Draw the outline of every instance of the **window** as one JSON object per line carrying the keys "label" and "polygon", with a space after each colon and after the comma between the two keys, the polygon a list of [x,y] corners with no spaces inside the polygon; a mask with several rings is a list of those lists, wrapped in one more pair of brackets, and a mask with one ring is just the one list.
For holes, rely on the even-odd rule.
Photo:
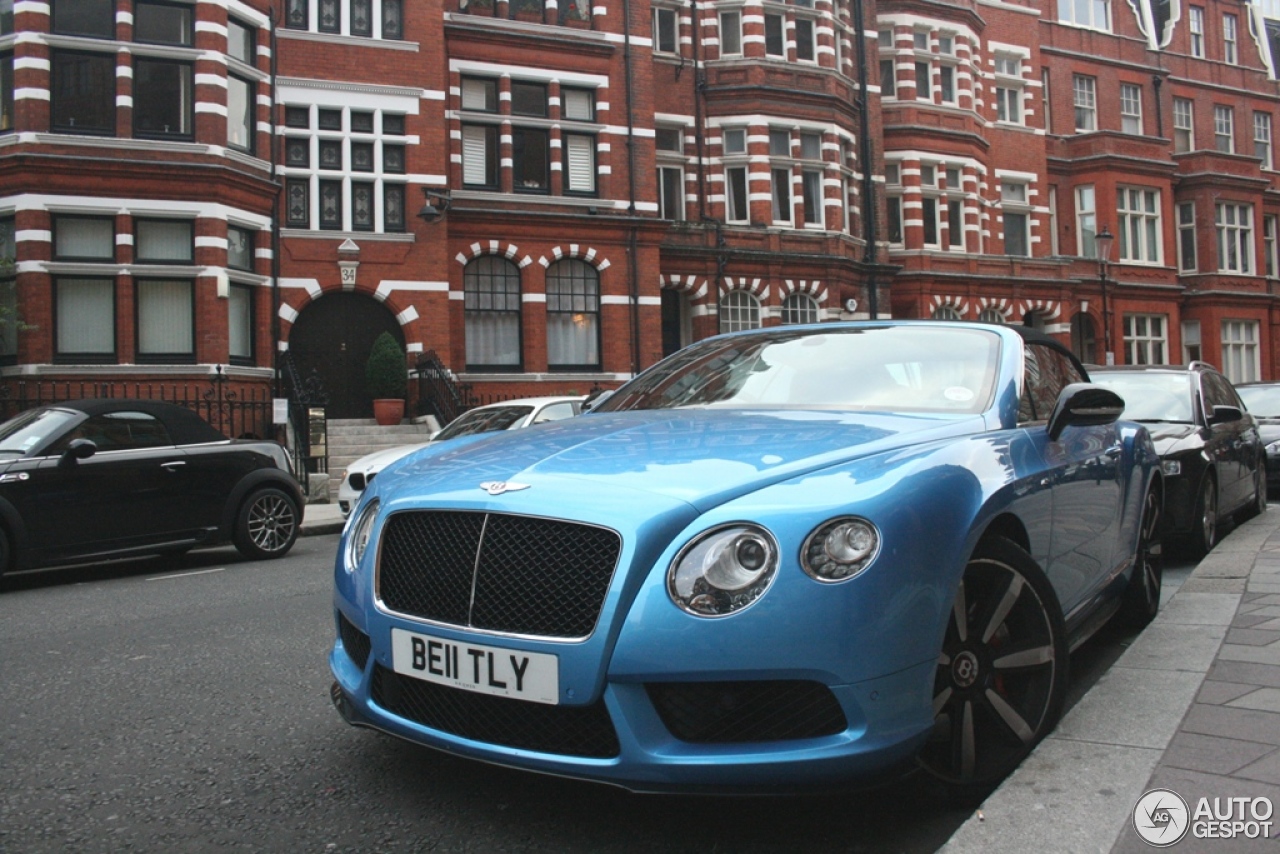
{"label": "window", "polygon": [[7,132],[14,130],[14,62],[12,53],[0,52],[0,133]]}
{"label": "window", "polygon": [[53,4],[51,28],[53,33],[110,39],[115,39],[115,7],[114,0],[59,0]]}
{"label": "window", "polygon": [[733,11],[731,12],[721,12],[719,18],[720,56],[734,56],[742,54],[742,41],[741,12]]}
{"label": "window", "polygon": [[577,259],[562,259],[549,266],[546,274],[547,300],[547,341],[548,367],[553,370],[598,370],[600,363],[600,313],[599,274],[592,265]]}
{"label": "window", "polygon": [[728,292],[721,301],[719,323],[720,332],[727,333],[759,328],[761,324],[760,303],[754,295],[745,291],[736,290]]}
{"label": "window", "polygon": [[952,198],[947,201],[947,222],[948,246],[953,249],[963,251],[965,246],[963,226],[963,200]]}
{"label": "window", "polygon": [[1140,365],[1159,365],[1168,363],[1167,320],[1166,315],[1126,314],[1123,319],[1123,330],[1127,364]]}
{"label": "window", "polygon": [[673,220],[685,220],[685,204],[683,188],[684,181],[683,168],[676,166],[658,166],[659,216],[664,219]]}
{"label": "window", "polygon": [[228,17],[227,55],[233,59],[252,65],[256,62],[257,33],[256,29],[232,17]]}
{"label": "window", "polygon": [[915,64],[915,79],[916,95],[917,99],[928,100],[932,101],[931,78],[931,63],[918,61]]}
{"label": "window", "polygon": [[254,330],[253,291],[252,287],[241,285],[231,285],[228,302],[228,338],[229,356],[232,363],[239,364],[253,364],[254,358],[253,335]]}
{"label": "window", "polygon": [[1190,51],[1193,57],[1201,58],[1205,57],[1204,40],[1204,8],[1200,6],[1189,6],[1189,15]]}
{"label": "window", "polygon": [[796,55],[796,60],[804,62],[816,62],[816,34],[815,23],[813,19],[798,16],[794,21],[794,32]]}
{"label": "window", "polygon": [[1238,320],[1224,320],[1221,325],[1221,340],[1223,372],[1232,383],[1256,382],[1260,377],[1259,325],[1258,321]]}
{"label": "window", "polygon": [[227,112],[227,143],[230,147],[250,153],[254,152],[255,128],[254,112],[256,107],[255,84],[230,73],[227,78],[228,93]]}
{"label": "window", "polygon": [[775,223],[793,224],[794,214],[791,192],[792,178],[791,167],[774,167],[770,169],[771,181],[772,218]]}
{"label": "window", "polygon": [[1263,217],[1264,259],[1264,274],[1268,277],[1275,277],[1279,268],[1277,256],[1277,217],[1273,215],[1267,215]]}
{"label": "window", "polygon": [[51,129],[55,131],[114,136],[116,131],[116,57],[111,54],[95,54],[56,50],[51,52]]}
{"label": "window", "polygon": [[1225,153],[1234,153],[1234,114],[1231,106],[1215,105],[1214,110],[1215,146],[1217,151]]}
{"label": "window", "polygon": [[1196,227],[1194,203],[1184,202],[1178,204],[1178,233],[1179,271],[1192,272],[1197,271]]}
{"label": "window", "polygon": [[113,219],[104,217],[84,217],[59,215],[53,218],[54,260],[115,262],[115,227]]}
{"label": "window", "polygon": [[194,223],[190,221],[172,220],[137,220],[135,224],[135,258],[140,263],[192,264],[194,260]]}
{"label": "window", "polygon": [[507,259],[496,256],[481,256],[468,263],[464,270],[464,327],[467,370],[518,370],[521,365],[521,299],[519,269]]}
{"label": "window", "polygon": [[904,241],[903,230],[903,218],[901,176],[901,168],[899,164],[885,164],[886,201],[887,211],[886,234],[888,241],[894,245],[902,245]]}
{"label": "window", "polygon": [[801,199],[803,210],[803,222],[807,225],[823,226],[824,222],[824,209],[822,143],[821,134],[810,132],[800,132],[800,156],[803,162],[801,166]]}
{"label": "window", "polygon": [[955,78],[955,66],[944,64],[939,67],[939,90],[942,103],[955,103],[956,99]]}
{"label": "window", "polygon": [[252,272],[254,267],[255,253],[254,233],[250,229],[233,226],[228,226],[228,234],[227,267]]}
{"label": "window", "polygon": [[984,323],[999,325],[1003,325],[1007,322],[1005,316],[1001,310],[996,308],[986,308],[981,311],[978,316],[978,321]]}
{"label": "window", "polygon": [[1089,132],[1097,129],[1096,114],[1096,82],[1094,78],[1080,75],[1073,75],[1074,106],[1075,110],[1075,127],[1077,132]]}
{"label": "window", "polygon": [[1238,64],[1237,38],[1237,30],[1238,20],[1234,14],[1223,14],[1223,36],[1224,44],[1223,61],[1229,64]]}
{"label": "window", "polygon": [[596,136],[588,134],[563,133],[562,142],[564,156],[563,171],[565,183],[564,187],[565,193],[592,195],[596,194]]}
{"label": "window", "polygon": [[194,283],[189,280],[159,280],[141,279],[136,282],[137,324],[137,354],[140,362],[194,361]]}
{"label": "window", "polygon": [[1121,98],[1121,131],[1127,134],[1140,135],[1142,131],[1141,96],[1141,88],[1134,84],[1121,84],[1120,90]]}
{"label": "window", "polygon": [[1005,254],[1011,256],[1029,256],[1029,236],[1028,232],[1030,213],[1028,202],[1027,187],[1024,183],[1001,183],[1001,193],[1003,212]]}
{"label": "window", "polygon": [[765,52],[766,56],[786,57],[784,33],[784,17],[779,14],[765,14],[764,18],[765,30]]}
{"label": "window", "polygon": [[1201,360],[1201,329],[1199,320],[1190,320],[1181,322],[1183,363],[1188,364],[1193,361]]}
{"label": "window", "polygon": [[109,362],[115,359],[115,289],[113,280],[98,278],[67,278],[54,279],[55,341],[57,360],[61,362]]}
{"label": "window", "polygon": [[1247,274],[1252,272],[1252,207],[1246,204],[1220,203],[1216,205],[1215,219],[1218,254],[1218,271],[1242,273]]}
{"label": "window", "polygon": [[964,318],[958,309],[951,305],[940,305],[935,308],[930,317],[935,320],[952,321],[963,321]]}
{"label": "window", "polygon": [[1097,249],[1095,241],[1096,233],[1096,216],[1095,189],[1093,185],[1078,186],[1075,191],[1076,206],[1077,256],[1097,259]]}
{"label": "window", "polygon": [[879,67],[880,71],[880,77],[881,93],[883,97],[893,98],[897,97],[896,65],[894,58],[881,58]]}
{"label": "window", "polygon": [[1118,257],[1121,262],[1147,264],[1161,264],[1160,192],[1156,190],[1128,187],[1118,187],[1117,194],[1118,233]]}
{"label": "window", "polygon": [[1173,98],[1174,152],[1179,153],[1190,152],[1194,147],[1193,112],[1193,104],[1191,100],[1182,98]]}
{"label": "window", "polygon": [[1074,24],[1079,26],[1110,31],[1110,0],[1058,0],[1058,18],[1059,22]]}
{"label": "window", "polygon": [[995,96],[998,121],[1023,124],[1022,97],[1023,92],[1022,81],[1021,58],[1007,55],[997,55],[995,59],[995,71],[996,77]]}
{"label": "window", "polygon": [[[374,14],[376,10],[381,20],[381,38],[390,40],[403,38],[402,0],[348,0],[345,4],[340,0],[316,0],[316,22],[312,22],[310,16],[311,0],[285,0],[283,25],[288,29],[316,31],[322,33],[363,37],[372,37],[375,30]],[[343,5],[347,6],[347,13],[343,14]],[[468,11],[463,3],[461,11]]]}
{"label": "window", "polygon": [[786,324],[809,324],[819,322],[819,307],[817,301],[810,295],[803,293],[794,293],[787,296],[783,301],[781,311],[781,323]]}
{"label": "window", "polygon": [[1084,382],[1085,378],[1070,358],[1055,349],[1039,343],[1030,343],[1025,349],[1023,394],[1019,406],[1018,421],[1022,423],[1048,420],[1055,408],[1064,388],[1070,384]]}
{"label": "window", "polygon": [[497,127],[490,125],[463,125],[462,133],[463,182],[465,186],[483,188],[496,188],[498,184],[497,168],[498,164],[497,155],[498,148]]}
{"label": "window", "polygon": [[678,53],[678,20],[676,10],[664,8],[654,8],[653,31],[654,51],[662,53]]}
{"label": "window", "polygon": [[1267,112],[1254,112],[1253,117],[1254,149],[1254,156],[1261,160],[1261,169],[1273,170],[1272,141],[1272,115]]}
{"label": "window", "polygon": [[195,8],[191,5],[156,2],[152,0],[135,0],[133,22],[135,41],[140,42],[178,46],[191,46],[193,42],[193,19]]}
{"label": "window", "polygon": [[193,66],[188,63],[140,57],[134,59],[133,104],[133,132],[136,137],[169,138],[191,138],[193,126]]}

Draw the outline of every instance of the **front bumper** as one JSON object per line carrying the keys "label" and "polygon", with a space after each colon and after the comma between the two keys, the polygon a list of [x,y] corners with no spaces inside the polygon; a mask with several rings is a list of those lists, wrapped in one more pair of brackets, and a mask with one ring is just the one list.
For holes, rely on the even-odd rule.
{"label": "front bumper", "polygon": [[[610,784],[642,792],[705,792],[780,791],[819,786],[874,783],[893,777],[909,766],[931,728],[930,696],[936,664],[930,661],[891,675],[850,685],[821,685],[807,672],[760,674],[759,686],[786,686],[753,690],[748,682],[688,684],[690,691],[677,691],[676,715],[660,684],[608,679],[600,696],[578,705],[546,705],[439,686],[394,673],[355,626],[338,614],[340,636],[330,655],[333,703],[349,724],[373,728],[429,747],[501,765]],[[711,704],[733,705],[733,696],[755,698],[745,709],[713,708],[714,728],[698,727],[708,715],[685,705],[682,697],[709,697]]]}

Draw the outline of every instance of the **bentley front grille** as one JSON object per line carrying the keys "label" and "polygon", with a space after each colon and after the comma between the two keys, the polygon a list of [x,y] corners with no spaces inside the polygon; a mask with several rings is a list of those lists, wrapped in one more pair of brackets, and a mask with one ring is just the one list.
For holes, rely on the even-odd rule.
{"label": "bentley front grille", "polygon": [[381,543],[378,576],[378,596],[392,612],[458,626],[529,636],[561,638],[584,638],[593,631],[622,548],[617,532],[589,525],[515,515],[451,511],[416,511],[395,513],[387,520]]}

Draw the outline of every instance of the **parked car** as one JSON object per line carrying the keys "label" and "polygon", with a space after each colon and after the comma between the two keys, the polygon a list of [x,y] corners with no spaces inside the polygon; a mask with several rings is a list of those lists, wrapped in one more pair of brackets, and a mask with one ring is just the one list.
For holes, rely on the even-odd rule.
{"label": "parked car", "polygon": [[1160,606],[1160,462],[1143,426],[1117,421],[1124,401],[1094,384],[1067,349],[1033,330],[962,323],[894,321],[776,327],[703,340],[647,369],[582,418],[425,449],[380,474],[343,531],[335,568],[334,704],[347,721],[478,760],[643,790],[756,790],[879,778],[916,762],[962,791],[984,790],[1008,773],[1055,724],[1063,706],[1069,650],[1118,610],[1135,625],[1147,622]]}
{"label": "parked car", "polygon": [[477,407],[457,417],[427,442],[405,445],[373,452],[354,461],[343,472],[338,495],[338,503],[342,514],[345,518],[356,505],[367,484],[384,468],[413,452],[430,444],[463,436],[505,430],[519,429],[536,424],[572,417],[581,412],[584,396],[549,396],[511,400]]}
{"label": "parked car", "polygon": [[1254,416],[1265,453],[1266,476],[1269,492],[1273,493],[1280,489],[1280,383],[1266,383],[1261,382],[1241,384],[1234,387],[1244,402],[1249,412]]}
{"label": "parked car", "polygon": [[1089,369],[1094,382],[1116,391],[1127,403],[1123,417],[1144,424],[1150,429],[1166,477],[1165,512],[1167,534],[1187,540],[1196,554],[1204,555],[1217,543],[1221,523],[1234,516],[1242,519],[1264,511],[1267,502],[1265,455],[1256,422],[1227,378],[1207,363],[1194,362],[1187,366],[1126,366]]}
{"label": "parked car", "polygon": [[293,547],[303,516],[303,498],[283,447],[272,441],[228,439],[188,408],[155,400],[74,400],[27,410],[0,425],[0,572],[155,553],[180,553],[196,547],[233,543],[243,555],[257,559],[282,557]]}

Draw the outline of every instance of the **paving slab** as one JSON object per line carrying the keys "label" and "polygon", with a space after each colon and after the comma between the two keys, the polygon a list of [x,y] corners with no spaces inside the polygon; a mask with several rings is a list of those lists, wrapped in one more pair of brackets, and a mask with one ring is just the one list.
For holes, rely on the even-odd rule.
{"label": "paving slab", "polygon": [[1225,706],[1196,703],[1189,710],[1181,726],[1182,731],[1226,737],[1271,744],[1280,746],[1280,714],[1259,710],[1235,708]]}
{"label": "paving slab", "polygon": [[1240,602],[1240,595],[1229,593],[1186,591],[1180,588],[1178,592],[1160,612],[1161,624],[1231,626]]}
{"label": "paving slab", "polygon": [[1147,626],[1125,653],[1121,660],[1124,666],[1132,667],[1190,671],[1204,674],[1209,668],[1226,634],[1226,626],[1185,625],[1171,624],[1159,620]]}
{"label": "paving slab", "polygon": [[[1191,704],[1203,679],[1201,672],[1121,666],[1112,666],[1060,722],[1051,737],[1111,745],[1162,749],[1169,743],[1183,717],[1185,708]],[[1124,709],[1124,714],[1117,714],[1116,709]],[[1122,662],[1130,661],[1127,653]]]}
{"label": "paving slab", "polygon": [[1260,688],[1227,702],[1226,705],[1235,708],[1244,708],[1277,713],[1280,714],[1280,688]]}
{"label": "paving slab", "polygon": [[[1195,828],[1195,814],[1201,798],[1209,798],[1209,809],[1213,809],[1213,799],[1218,797],[1220,806],[1224,799],[1234,797],[1256,798],[1267,797],[1274,804],[1280,803],[1280,787],[1257,781],[1241,780],[1225,775],[1218,775],[1161,766],[1152,777],[1145,791],[1155,788],[1164,788],[1176,792],[1185,801],[1192,816],[1191,830]],[[1270,830],[1271,838],[1206,839],[1194,837],[1191,832],[1168,850],[1190,854],[1255,854],[1276,852],[1280,822],[1273,818]],[[1111,854],[1149,854],[1154,849],[1140,838],[1129,819],[1116,842]]]}
{"label": "paving slab", "polygon": [[1195,698],[1195,702],[1217,705],[1224,704],[1248,693],[1258,690],[1257,685],[1216,681],[1206,679],[1201,686],[1199,691]]}
{"label": "paving slab", "polygon": [[1236,644],[1223,644],[1217,658],[1223,660],[1243,661],[1280,666],[1280,647],[1273,645],[1265,647],[1255,647]]}
{"label": "paving slab", "polygon": [[1170,743],[1160,763],[1177,768],[1214,774],[1231,774],[1277,751],[1276,746],[1180,731]]}
{"label": "paving slab", "polygon": [[[1236,776],[1269,783],[1280,787],[1280,748],[1277,748],[1267,755],[1235,772]],[[1280,823],[1280,816],[1275,816],[1276,821]]]}
{"label": "paving slab", "polygon": [[1227,682],[1234,682],[1259,686],[1280,687],[1280,667],[1274,665],[1260,664],[1249,662],[1225,661],[1220,660],[1215,662],[1208,675],[1209,679]]}

